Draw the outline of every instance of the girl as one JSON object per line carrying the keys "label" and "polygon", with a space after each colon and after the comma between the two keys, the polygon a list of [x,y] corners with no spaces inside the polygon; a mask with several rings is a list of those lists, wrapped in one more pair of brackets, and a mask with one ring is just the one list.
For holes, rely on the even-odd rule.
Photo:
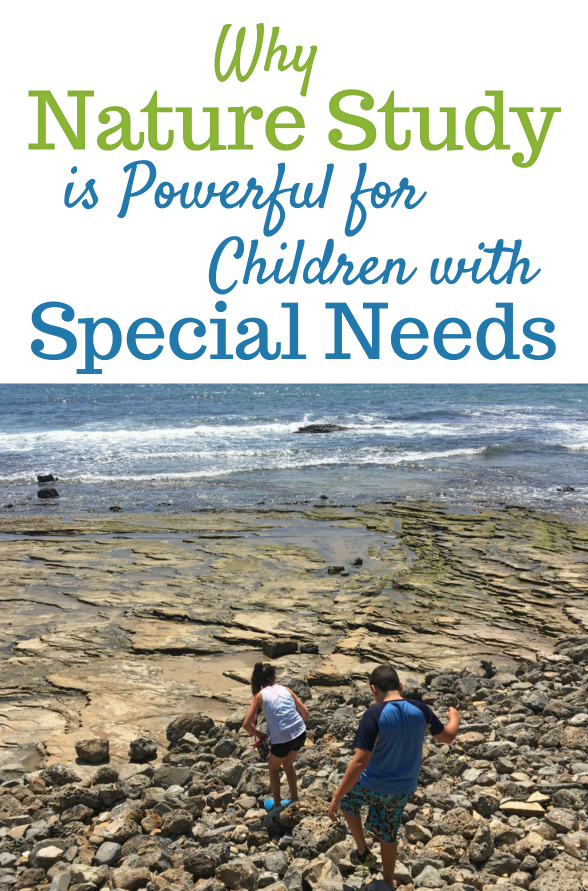
{"label": "girl", "polygon": [[[290,799],[282,800],[281,805],[285,806],[298,799],[297,779],[293,764],[299,750],[304,746],[306,738],[306,729],[305,722],[309,714],[308,710],[296,695],[289,689],[276,683],[275,668],[268,663],[255,663],[251,680],[253,700],[243,722],[243,727],[249,735],[254,735],[254,717],[257,712],[263,709],[271,745],[271,752],[269,760],[269,773],[272,796],[264,802],[265,809],[269,811],[280,803],[280,771],[283,766],[290,789]],[[257,734],[264,738],[266,734]]]}

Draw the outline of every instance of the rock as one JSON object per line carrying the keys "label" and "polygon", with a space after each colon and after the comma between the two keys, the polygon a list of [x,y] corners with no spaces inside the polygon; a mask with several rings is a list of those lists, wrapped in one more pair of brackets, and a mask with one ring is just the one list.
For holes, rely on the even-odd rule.
{"label": "rock", "polygon": [[197,848],[191,849],[184,855],[183,864],[186,870],[196,878],[206,878],[214,876],[216,870],[220,865],[229,861],[231,855],[230,851],[230,847],[228,843],[223,843],[219,844],[212,844],[205,848]]}
{"label": "rock", "polygon": [[556,868],[550,869],[543,873],[534,881],[529,885],[530,891],[585,891],[585,886],[579,876],[571,872]]}
{"label": "rock", "polygon": [[442,888],[447,884],[440,874],[437,869],[429,865],[427,865],[414,880],[414,886],[416,889],[420,888],[430,889]]}
{"label": "rock", "polygon": [[305,817],[316,817],[326,815],[328,810],[328,803],[318,796],[311,794],[306,794],[298,801],[291,804],[283,809],[277,816],[278,820],[282,827],[292,829],[302,821]]}
{"label": "rock", "polygon": [[58,481],[58,478],[51,473],[47,474],[38,474],[36,478],[38,484],[44,484]]}
{"label": "rock", "polygon": [[73,822],[85,823],[85,822],[93,817],[94,813],[93,809],[83,804],[77,804],[68,809],[63,810],[60,817],[61,822],[65,824]]}
{"label": "rock", "polygon": [[98,792],[101,803],[106,807],[110,808],[117,802],[126,798],[128,793],[128,788],[124,783],[116,782],[114,783],[106,783],[99,786],[95,787]]}
{"label": "rock", "polygon": [[[306,702],[312,698],[312,692],[310,687],[304,679],[288,676],[283,676],[280,681],[282,685],[289,688],[293,692],[304,702]],[[301,652],[310,652],[305,650],[301,648]]]}
{"label": "rock", "polygon": [[60,839],[51,839],[37,842],[33,845],[29,852],[28,862],[29,866],[35,869],[42,868],[42,863],[37,860],[37,855],[39,851],[50,847],[59,849],[62,852],[60,857],[53,860],[48,866],[52,866],[58,860],[62,859],[70,845],[70,843]]}
{"label": "rock", "polygon": [[153,773],[153,785],[167,789],[171,786],[175,785],[184,786],[191,780],[191,774],[189,768],[185,767],[177,767],[166,765],[162,765]]}
{"label": "rock", "polygon": [[237,786],[246,769],[245,764],[241,761],[234,758],[230,758],[220,767],[218,769],[218,774],[224,783],[233,787]]}
{"label": "rock", "polygon": [[19,889],[29,888],[33,888],[46,882],[46,875],[43,869],[37,868],[26,868],[19,876],[18,882],[16,887]]}
{"label": "rock", "polygon": [[120,858],[122,851],[121,845],[115,842],[103,842],[96,852],[93,859],[93,863],[97,865],[103,865],[110,866],[117,862]]}
{"label": "rock", "polygon": [[344,572],[345,568],[343,565],[330,565],[327,570],[329,575],[336,575],[341,573]]}
{"label": "rock", "polygon": [[163,817],[161,825],[161,834],[165,837],[176,837],[182,835],[186,835],[191,832],[193,821],[192,815],[187,810],[174,810]]}
{"label": "rock", "polygon": [[540,714],[549,703],[549,698],[546,693],[538,690],[533,692],[528,696],[524,697],[522,700],[523,705],[530,709],[534,712]]}
{"label": "rock", "polygon": [[56,786],[61,786],[73,783],[77,783],[81,782],[81,778],[70,766],[56,763],[39,772],[39,777]]}
{"label": "rock", "polygon": [[523,838],[516,842],[512,850],[514,854],[522,859],[527,855],[531,855],[539,861],[543,860],[543,855],[546,848],[550,847],[550,842],[537,832],[531,831]]}
{"label": "rock", "polygon": [[126,815],[122,814],[107,825],[102,835],[106,841],[112,841],[121,844],[130,838],[141,833],[141,828],[132,820],[128,819]]}
{"label": "rock", "polygon": [[227,758],[237,749],[237,742],[231,737],[222,737],[215,746],[212,753],[218,758]]}
{"label": "rock", "polygon": [[460,860],[465,858],[468,846],[466,840],[459,836],[455,835],[446,836],[438,835],[429,841],[423,851],[419,859],[428,858],[442,861],[444,866],[448,866]]}
{"label": "rock", "polygon": [[169,742],[173,744],[177,743],[187,732],[191,733],[198,737],[202,734],[205,734],[214,727],[214,721],[210,718],[197,712],[183,713],[173,720],[166,728],[166,735]]}
{"label": "rock", "polygon": [[332,860],[328,858],[317,858],[309,863],[302,872],[303,887],[315,888],[319,882],[333,882],[341,879],[341,874],[338,868]]}
{"label": "rock", "polygon": [[325,659],[313,667],[307,674],[306,679],[309,686],[325,686],[329,687],[336,686],[344,686],[350,684],[350,679],[347,673],[343,673],[336,663],[329,659]]}
{"label": "rock", "polygon": [[554,808],[545,814],[545,820],[556,829],[557,833],[565,834],[574,831],[578,828],[578,815],[572,810],[560,808]]}
{"label": "rock", "polygon": [[37,497],[41,499],[53,499],[59,497],[59,493],[55,488],[49,487],[44,487],[39,489],[37,493]]}
{"label": "rock", "polygon": [[511,800],[500,803],[500,810],[508,815],[512,814],[525,817],[539,816],[540,817],[544,815],[545,813],[544,809],[539,802],[520,801]]}
{"label": "rock", "polygon": [[139,737],[131,741],[129,748],[129,757],[131,762],[139,763],[155,759],[157,754],[157,744],[153,740],[143,737]]}
{"label": "rock", "polygon": [[278,850],[274,850],[267,853],[264,859],[264,866],[266,871],[277,874],[280,878],[284,875],[288,867],[288,860],[284,852]]}
{"label": "rock", "polygon": [[75,744],[76,754],[81,761],[94,764],[109,760],[109,739],[93,738],[92,739],[78,740]]}
{"label": "rock", "polygon": [[45,793],[46,789],[46,781],[40,776],[35,776],[33,775],[29,777],[28,784],[29,789],[33,794],[37,795],[41,795]]}
{"label": "rock", "polygon": [[151,879],[151,873],[146,867],[130,868],[123,866],[113,871],[112,876],[115,888],[124,889],[127,891],[136,891],[140,888],[145,887]]}
{"label": "rock", "polygon": [[419,842],[426,842],[432,838],[432,832],[427,828],[422,826],[411,820],[407,822],[404,826],[408,840],[412,843]]}
{"label": "rock", "polygon": [[521,860],[513,854],[507,851],[496,851],[496,849],[484,865],[484,869],[489,873],[497,876],[510,875],[518,870]]}
{"label": "rock", "polygon": [[70,871],[72,884],[77,884],[81,885],[87,883],[91,883],[97,887],[101,885],[109,875],[109,871],[107,867],[101,866],[94,866],[87,864],[76,863],[71,866]]}
{"label": "rock", "polygon": [[[153,778],[155,771],[153,767],[148,764],[130,763],[121,769],[119,776],[116,778],[125,783],[137,776],[143,775],[149,778]],[[104,782],[112,782],[112,780],[106,780],[105,778]],[[94,775],[97,776],[99,771]],[[105,769],[104,767],[99,770]]]}
{"label": "rock", "polygon": [[227,889],[247,889],[247,891],[254,891],[257,887],[257,882],[260,872],[250,859],[245,858],[238,860],[233,860],[219,866],[216,870],[215,875],[224,885]]}
{"label": "rock", "polygon": [[279,640],[263,640],[262,649],[265,656],[272,659],[298,652],[298,642],[295,640],[287,640],[281,639]]}
{"label": "rock", "polygon": [[469,860],[474,863],[479,863],[488,859],[492,854],[494,847],[492,835],[489,824],[485,823],[477,829],[469,847]]}
{"label": "rock", "polygon": [[63,849],[54,845],[48,845],[38,849],[36,852],[36,863],[38,867],[46,870],[53,866],[57,862],[62,859],[64,853]]}
{"label": "rock", "polygon": [[344,431],[348,429],[347,427],[335,424],[324,424],[316,423],[314,424],[310,424],[299,428],[295,433],[310,434],[318,434]]}
{"label": "rock", "polygon": [[117,505],[111,505],[113,506],[109,506],[109,511],[114,513],[118,513],[123,512],[123,508]]}
{"label": "rock", "polygon": [[311,859],[326,851],[339,841],[343,841],[346,836],[346,828],[340,823],[333,823],[328,817],[304,817],[294,828],[292,833],[293,841],[293,850],[296,856]]}

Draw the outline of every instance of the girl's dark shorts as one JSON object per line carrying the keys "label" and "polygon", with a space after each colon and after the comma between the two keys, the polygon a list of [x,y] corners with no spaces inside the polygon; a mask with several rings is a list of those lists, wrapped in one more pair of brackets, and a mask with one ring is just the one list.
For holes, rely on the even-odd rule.
{"label": "girl's dark shorts", "polygon": [[272,744],[271,747],[271,754],[280,759],[284,758],[293,751],[298,751],[305,745],[306,737],[306,730],[302,734],[290,741],[284,743]]}

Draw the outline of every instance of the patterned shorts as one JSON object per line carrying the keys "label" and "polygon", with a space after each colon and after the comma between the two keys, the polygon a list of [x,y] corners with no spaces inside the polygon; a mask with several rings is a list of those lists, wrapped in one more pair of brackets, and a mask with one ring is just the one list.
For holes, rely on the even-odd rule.
{"label": "patterned shorts", "polygon": [[404,808],[412,796],[412,793],[397,795],[379,795],[357,783],[343,798],[341,804],[341,812],[348,814],[359,814],[362,807],[368,807],[368,815],[364,826],[378,838],[386,842],[395,842],[400,824]]}

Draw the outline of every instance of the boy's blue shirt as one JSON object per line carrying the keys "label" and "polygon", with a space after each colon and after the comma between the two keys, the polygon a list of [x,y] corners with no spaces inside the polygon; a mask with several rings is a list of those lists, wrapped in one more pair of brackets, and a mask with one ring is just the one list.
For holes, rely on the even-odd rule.
{"label": "boy's blue shirt", "polygon": [[381,702],[369,707],[362,717],[353,742],[354,747],[373,752],[371,760],[359,779],[359,783],[369,790],[381,795],[407,794],[416,791],[421,766],[423,739],[428,728],[433,736],[444,731],[444,726],[428,705],[416,700],[401,699]]}

